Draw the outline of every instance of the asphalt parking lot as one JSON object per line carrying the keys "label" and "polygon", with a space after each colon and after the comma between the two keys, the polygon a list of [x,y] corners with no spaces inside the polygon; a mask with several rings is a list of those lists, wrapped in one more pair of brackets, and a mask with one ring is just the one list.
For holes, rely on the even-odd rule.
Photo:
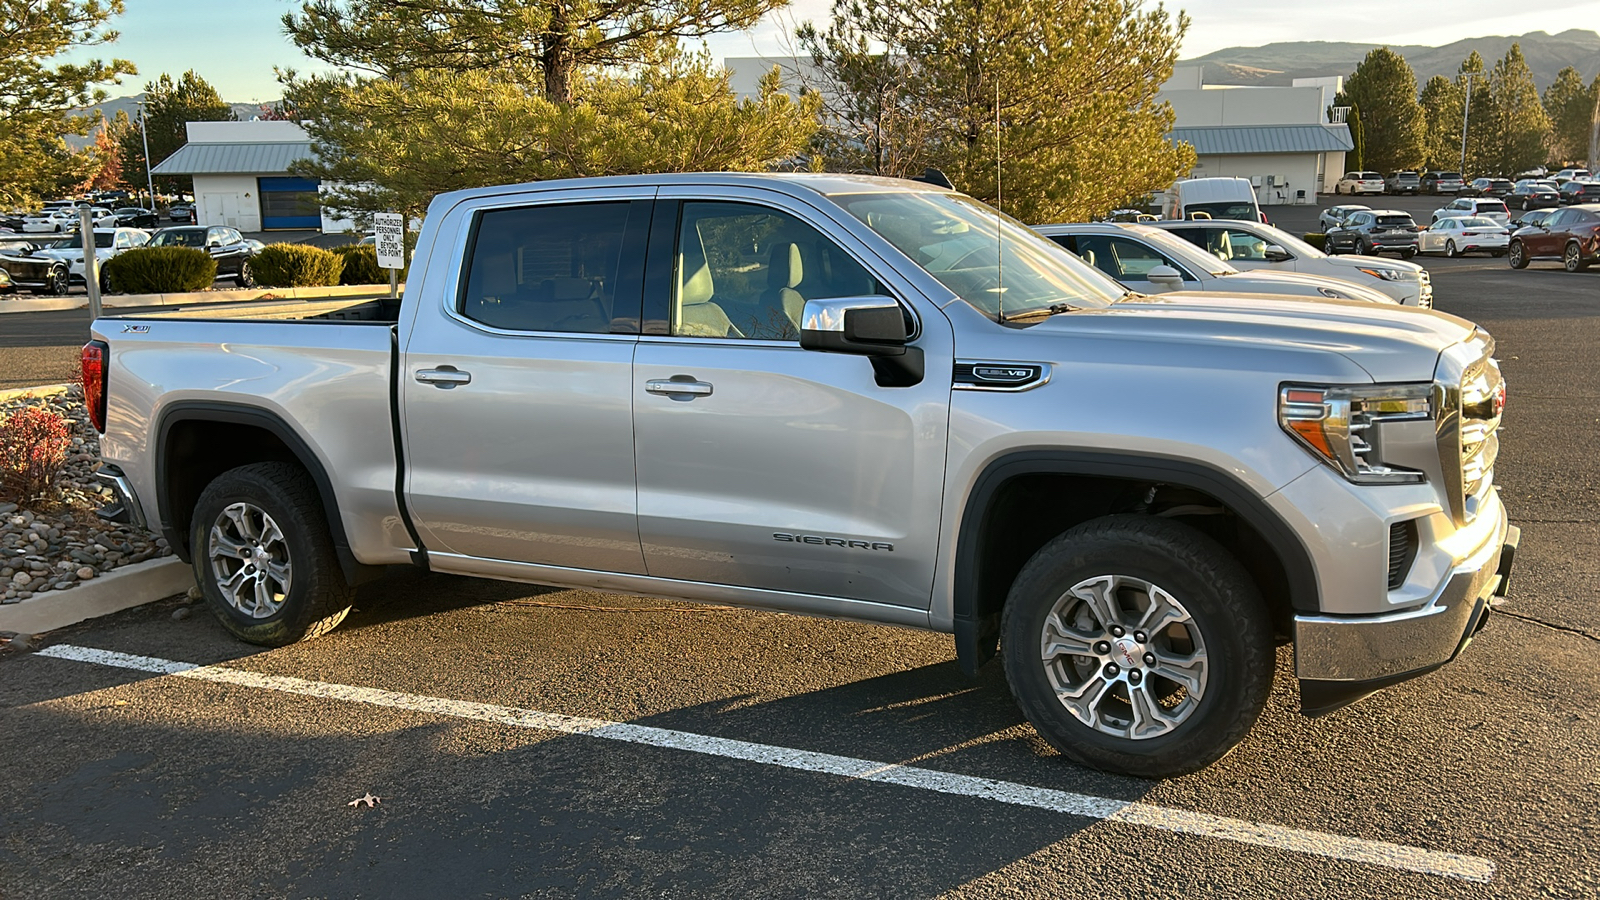
{"label": "asphalt parking lot", "polygon": [[[234,642],[202,609],[176,620],[177,600],[156,604],[46,635],[42,652],[0,652],[0,897],[126,896],[937,897],[1600,897],[1600,588],[1600,458],[1592,448],[1600,417],[1600,271],[1568,275],[1552,264],[1512,272],[1501,259],[1428,259],[1439,309],[1477,321],[1495,335],[1510,394],[1498,480],[1524,537],[1510,603],[1454,664],[1323,719],[1300,717],[1287,647],[1268,711],[1235,753],[1200,774],[1158,783],[1106,775],[1062,762],[1022,720],[995,664],[971,682],[958,671],[949,637],[882,627],[406,572],[363,587],[351,620],[323,639],[271,652]],[[64,316],[37,327],[38,346],[68,346],[85,324]],[[0,360],[12,367],[11,323],[24,316],[0,316]]]}

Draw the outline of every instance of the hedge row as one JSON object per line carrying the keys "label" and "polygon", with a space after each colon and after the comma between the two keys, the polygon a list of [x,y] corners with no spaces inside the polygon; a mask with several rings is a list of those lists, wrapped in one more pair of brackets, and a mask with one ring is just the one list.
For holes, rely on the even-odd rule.
{"label": "hedge row", "polygon": [[266,246],[251,259],[251,271],[258,285],[264,287],[305,287],[332,286],[340,284],[345,261],[342,256],[324,249],[302,244],[277,243]]}
{"label": "hedge row", "polygon": [[106,284],[111,292],[137,294],[187,292],[209,289],[216,276],[217,263],[205,250],[179,246],[133,248],[122,252],[103,263]]}

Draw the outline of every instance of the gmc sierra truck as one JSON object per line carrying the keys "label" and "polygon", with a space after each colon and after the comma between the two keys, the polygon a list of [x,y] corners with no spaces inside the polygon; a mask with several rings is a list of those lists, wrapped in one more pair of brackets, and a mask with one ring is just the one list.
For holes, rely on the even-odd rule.
{"label": "gmc sierra truck", "polygon": [[1467,321],[1427,310],[1349,302],[1210,294],[1133,295],[1040,235],[959,193],[915,182],[832,175],[683,174],[548,182],[447,193],[430,205],[402,300],[351,304],[292,321],[113,316],[96,321],[82,364],[115,504],[102,513],[158,529],[192,566],[211,610],[235,636],[272,647],[323,634],[347,615],[355,586],[398,563],[448,573],[729,604],[949,632],[969,673],[998,653],[1020,709],[1064,757],[1107,770],[1156,778],[1196,770],[1223,756],[1246,735],[1268,698],[1278,645],[1291,640],[1304,713],[1323,713],[1452,661],[1505,593],[1518,538],[1492,480],[1505,393],[1490,337]]}

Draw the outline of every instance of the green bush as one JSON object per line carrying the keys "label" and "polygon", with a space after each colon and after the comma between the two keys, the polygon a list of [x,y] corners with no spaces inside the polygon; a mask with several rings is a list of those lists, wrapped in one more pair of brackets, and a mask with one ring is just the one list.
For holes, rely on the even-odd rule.
{"label": "green bush", "polygon": [[389,279],[389,271],[378,266],[375,246],[369,244],[351,244],[333,248],[332,252],[340,256],[345,263],[340,279],[340,285],[361,285],[386,284]]}
{"label": "green bush", "polygon": [[1319,250],[1325,250],[1326,236],[1324,233],[1305,233],[1302,237],[1306,242]]}
{"label": "green bush", "polygon": [[198,291],[208,289],[215,280],[217,265],[207,252],[196,248],[176,246],[134,248],[121,252],[104,263],[106,284],[112,292],[142,294]]}
{"label": "green bush", "polygon": [[251,260],[251,270],[257,284],[263,287],[302,287],[338,285],[345,262],[343,257],[327,250],[303,244],[276,243],[265,246]]}

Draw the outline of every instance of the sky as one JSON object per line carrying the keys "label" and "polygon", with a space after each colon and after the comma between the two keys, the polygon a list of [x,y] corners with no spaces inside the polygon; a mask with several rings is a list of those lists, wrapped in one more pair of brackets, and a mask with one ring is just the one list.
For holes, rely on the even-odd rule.
{"label": "sky", "polygon": [[[1556,33],[1572,28],[1600,29],[1600,0],[1535,0],[1524,7],[1498,0],[1450,0],[1448,15],[1396,15],[1396,0],[1342,0],[1338,3],[1300,0],[1186,0],[1165,3],[1167,10],[1183,9],[1193,20],[1181,52],[1186,59],[1231,46],[1254,46],[1276,41],[1320,40],[1440,46],[1464,38],[1527,33],[1536,29]],[[300,53],[283,35],[279,18],[300,6],[299,0],[125,0],[126,12],[111,23],[122,35],[113,45],[75,50],[67,60],[114,57],[133,60],[140,72],[107,89],[112,97],[138,93],[146,82],[165,72],[175,76],[192,67],[231,103],[275,100],[280,94],[273,67],[314,70],[319,66]],[[769,18],[749,33],[719,36],[707,43],[714,58],[794,53],[791,35],[796,24],[808,20],[826,23],[831,0],[794,0],[793,5]]]}

